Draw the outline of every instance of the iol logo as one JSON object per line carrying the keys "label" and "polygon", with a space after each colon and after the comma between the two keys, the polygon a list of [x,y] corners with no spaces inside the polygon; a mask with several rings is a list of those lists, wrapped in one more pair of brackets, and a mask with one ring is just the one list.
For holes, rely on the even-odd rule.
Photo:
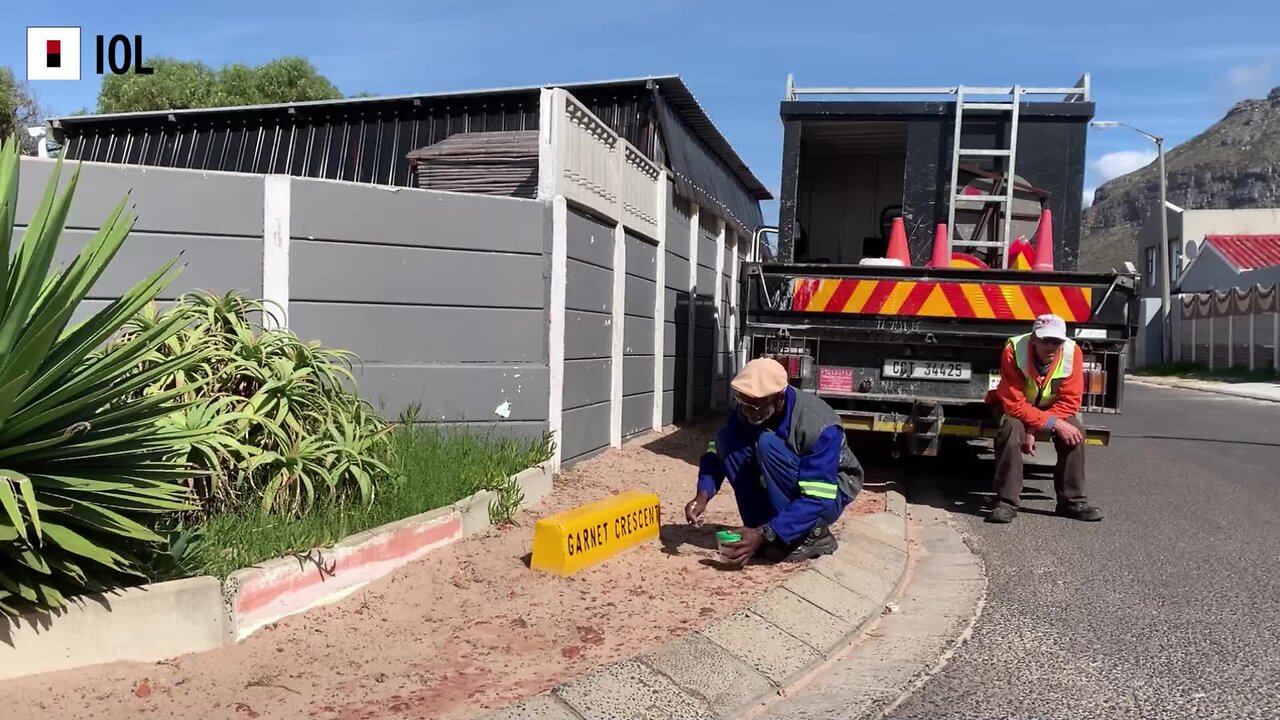
{"label": "iol logo", "polygon": [[[77,26],[58,27],[27,27],[27,80],[81,80],[81,28]],[[128,36],[117,34],[109,37],[102,35],[95,35],[95,74],[102,75],[108,71],[117,75],[132,73],[140,75],[150,75],[155,69],[145,66],[141,35]]]}

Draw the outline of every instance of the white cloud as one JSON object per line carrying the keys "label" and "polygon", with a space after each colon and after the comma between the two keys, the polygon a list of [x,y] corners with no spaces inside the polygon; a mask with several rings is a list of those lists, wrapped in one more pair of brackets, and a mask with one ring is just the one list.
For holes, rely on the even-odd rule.
{"label": "white cloud", "polygon": [[1157,155],[1156,150],[1126,150],[1107,153],[1091,163],[1091,167],[1098,177],[1099,184],[1129,173],[1146,166],[1156,159]]}
{"label": "white cloud", "polygon": [[1092,186],[1084,188],[1082,201],[1082,207],[1087,208],[1093,204],[1095,192],[1097,188],[1095,186]]}
{"label": "white cloud", "polygon": [[1226,100],[1231,103],[1248,98],[1259,98],[1264,97],[1272,86],[1273,68],[1271,61],[1262,61],[1252,64],[1241,64],[1230,67],[1223,78],[1221,90],[1227,95]]}

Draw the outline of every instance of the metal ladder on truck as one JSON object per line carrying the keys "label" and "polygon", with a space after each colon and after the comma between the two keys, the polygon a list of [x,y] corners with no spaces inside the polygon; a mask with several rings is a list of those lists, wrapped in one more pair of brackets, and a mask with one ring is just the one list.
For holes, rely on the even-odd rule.
{"label": "metal ladder on truck", "polygon": [[[1019,189],[1016,177],[1016,166],[1020,113],[1025,95],[1066,95],[1066,101],[1089,101],[1090,90],[1089,76],[1086,72],[1074,88],[1024,88],[1019,85],[998,88],[957,86],[954,91],[955,99],[955,115],[948,206],[948,238],[952,247],[965,247],[998,251],[1000,268],[1008,267],[1015,193]],[[981,149],[963,147],[963,130],[966,111],[994,111],[1008,116],[1008,147]],[[962,160],[967,157],[1006,158],[1005,171],[999,180],[992,180],[992,192],[987,194],[966,195],[958,184]],[[993,218],[1003,218],[996,240],[979,240],[980,221],[972,238],[956,241],[955,216],[958,202],[984,202],[983,220],[992,212]],[[998,101],[967,101],[966,96],[982,96],[1005,95],[1009,99]]]}
{"label": "metal ladder on truck", "polygon": [[[966,94],[990,95],[989,88],[968,89],[962,85],[956,88],[955,115],[947,226],[949,239],[955,237],[955,216],[958,202],[983,202],[986,209],[995,209],[995,218],[1003,217],[997,240],[980,240],[977,236],[958,242],[951,240],[951,246],[999,250],[1001,268],[1007,265],[1016,177],[1015,170],[1020,108],[1024,91],[1020,85],[1008,89],[1009,100],[997,102],[966,102]],[[1009,122],[1009,144],[1008,148],[974,149],[962,147],[962,130],[966,110],[1008,112]],[[1005,172],[1001,180],[992,181],[992,194],[967,195],[962,192],[959,183],[960,164],[964,157],[983,157],[1006,158]],[[994,194],[1003,189],[1003,194]]]}
{"label": "metal ladder on truck", "polygon": [[[1090,74],[1085,72],[1073,87],[1024,87],[1019,85],[1000,87],[973,87],[961,85],[949,87],[822,87],[803,88],[795,86],[793,76],[787,75],[786,99],[795,100],[804,95],[949,95],[955,98],[955,119],[947,218],[948,238],[953,247],[998,249],[1000,253],[1000,267],[1007,267],[1015,189],[1020,189],[1015,181],[1016,155],[1020,110],[1025,96],[1058,95],[1065,102],[1091,102]],[[962,147],[962,130],[966,112],[973,111],[1007,113],[1010,120],[1009,144],[1008,148],[978,149]],[[997,240],[981,240],[976,238],[954,241],[956,205],[958,201],[974,202],[981,201],[989,208],[997,209],[1004,215]],[[992,190],[1002,190],[1002,194],[964,195],[958,186],[961,160],[966,157],[984,157],[1007,158],[1003,182],[992,181]],[[1007,96],[1007,101],[968,101],[965,97],[986,97]]]}

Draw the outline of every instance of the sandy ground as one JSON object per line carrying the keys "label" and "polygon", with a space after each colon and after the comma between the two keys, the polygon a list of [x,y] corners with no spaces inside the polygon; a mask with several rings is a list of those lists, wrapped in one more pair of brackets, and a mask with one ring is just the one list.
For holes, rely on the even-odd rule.
{"label": "sandy ground", "polygon": [[[648,438],[582,463],[559,478],[554,493],[511,525],[455,543],[359,591],[337,605],[316,609],[264,628],[239,645],[156,664],[116,663],[0,683],[0,716],[14,720],[30,718],[317,718],[324,720],[360,720],[378,718],[468,718],[531,696],[611,661],[636,654],[698,628],[747,604],[800,568],[793,566],[751,565],[737,572],[717,568],[714,531],[738,520],[728,484],[712,503],[703,528],[685,525],[682,507],[693,495],[698,456],[713,428],[706,425]],[[526,565],[535,518],[633,487],[655,492],[662,499],[662,537],[567,579],[531,571]],[[844,516],[884,510],[883,493],[865,491]]]}

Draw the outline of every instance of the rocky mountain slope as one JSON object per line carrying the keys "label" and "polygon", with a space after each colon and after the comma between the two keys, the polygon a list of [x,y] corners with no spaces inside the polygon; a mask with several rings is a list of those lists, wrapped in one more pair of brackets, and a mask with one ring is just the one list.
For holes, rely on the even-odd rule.
{"label": "rocky mountain slope", "polygon": [[[1280,87],[1276,87],[1264,99],[1243,101],[1235,105],[1220,121],[1166,154],[1168,182],[1167,197],[1170,202],[1188,209],[1280,207]],[[1159,189],[1158,164],[1154,163],[1098,187],[1093,205],[1085,211],[1082,228],[1081,269],[1102,271],[1121,267],[1125,260],[1136,262],[1136,234],[1157,202]]]}

